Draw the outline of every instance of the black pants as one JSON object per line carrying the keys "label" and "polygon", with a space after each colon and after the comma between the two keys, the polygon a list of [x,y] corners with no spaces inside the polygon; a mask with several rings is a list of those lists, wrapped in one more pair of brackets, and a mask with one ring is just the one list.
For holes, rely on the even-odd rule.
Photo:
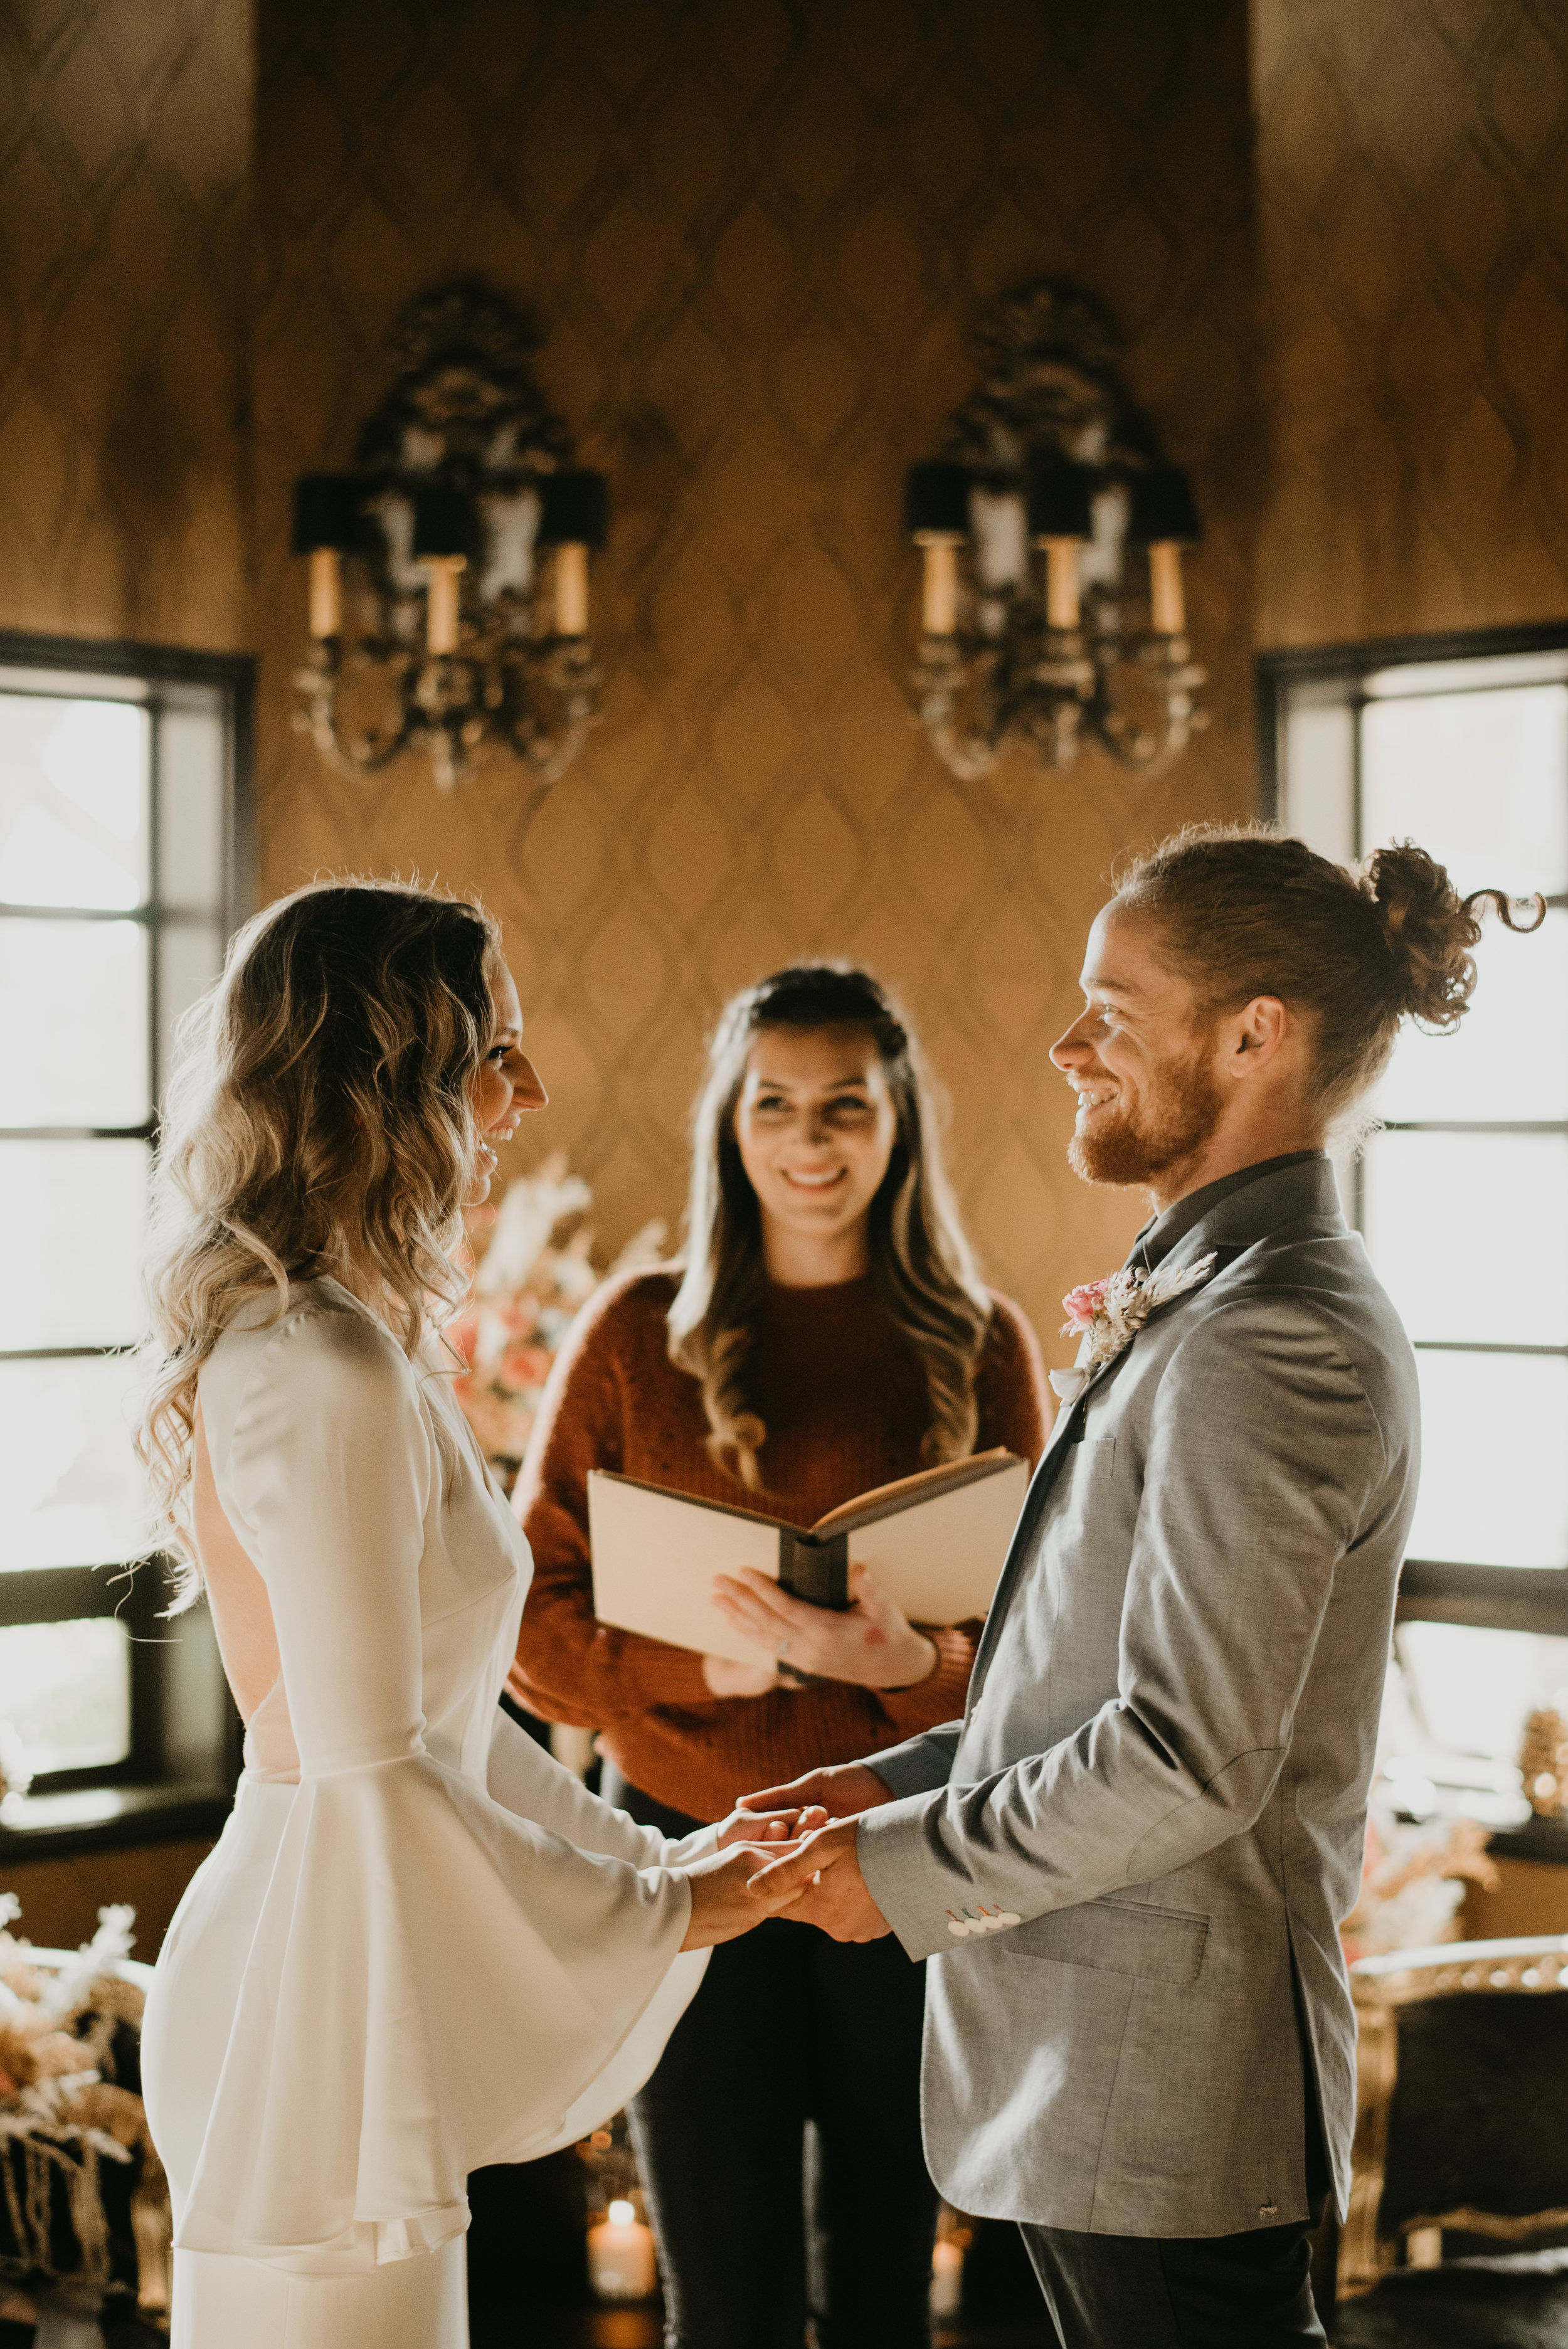
{"label": "black pants", "polygon": [[1311,2216],[1302,2221],[1219,2237],[1160,2239],[1096,2234],[1028,2224],[1020,2228],[1062,2349],[1294,2349],[1294,2344],[1325,2342],[1310,2284],[1310,2238],[1323,2220],[1330,2181],[1308,2064],[1307,2196]]}
{"label": "black pants", "polygon": [[[890,1937],[871,1944],[840,1945],[811,1927],[778,1918],[713,1951],[703,1984],[673,2035],[655,2075],[628,2110],[661,2261],[670,2349],[799,2349],[810,2314],[819,2349],[927,2349],[929,2281],[937,2199],[922,2153],[918,2094],[924,1974]],[[687,1833],[693,1823],[665,1810],[606,1770],[605,1797],[668,1835]]]}

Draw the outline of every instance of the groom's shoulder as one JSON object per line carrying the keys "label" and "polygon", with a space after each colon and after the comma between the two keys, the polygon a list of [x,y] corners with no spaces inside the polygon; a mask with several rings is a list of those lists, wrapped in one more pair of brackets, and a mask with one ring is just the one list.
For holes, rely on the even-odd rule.
{"label": "groom's shoulder", "polygon": [[1199,1294],[1178,1350],[1190,1371],[1196,1356],[1222,1351],[1247,1364],[1251,1375],[1291,1377],[1313,1361],[1326,1366],[1336,1360],[1352,1371],[1375,1404],[1401,1409],[1414,1400],[1415,1358],[1398,1312],[1371,1267],[1361,1236],[1339,1224],[1304,1221],[1271,1233],[1243,1249],[1222,1250],[1215,1276]]}

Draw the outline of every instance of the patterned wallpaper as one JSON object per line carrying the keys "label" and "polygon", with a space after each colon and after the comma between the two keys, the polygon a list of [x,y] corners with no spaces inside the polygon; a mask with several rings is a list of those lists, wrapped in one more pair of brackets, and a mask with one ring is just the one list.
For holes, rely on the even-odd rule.
{"label": "patterned wallpaper", "polygon": [[[552,1112],[515,1147],[564,1145],[597,1188],[607,1239],[680,1206],[686,1117],[703,1033],[726,991],[801,949],[862,956],[904,993],[953,1098],[952,1157],[989,1270],[1052,1332],[1063,1288],[1113,1264],[1140,1216],[1137,1199],[1088,1192],[1065,1169],[1068,1098],[1044,1055],[1071,1010],[1083,936],[1116,853],[1196,813],[1242,810],[1252,790],[1249,520],[1258,498],[1252,401],[1247,89],[1243,0],[1124,0],[1093,10],[1042,0],[593,0],[570,9],[538,0],[262,1],[257,120],[261,283],[254,336],[263,874],[270,894],[324,866],[415,872],[483,891],[502,916]],[[604,720],[582,762],[542,799],[501,771],[443,802],[416,766],[366,788],[333,779],[289,725],[289,674],[303,647],[304,580],[285,554],[289,483],[301,470],[344,461],[386,378],[383,335],[410,294],[469,269],[533,304],[548,329],[541,378],[614,486],[614,541],[596,575],[596,626],[609,674]],[[995,292],[1046,269],[1070,274],[1111,302],[1129,329],[1126,372],[1196,481],[1211,541],[1191,570],[1193,636],[1212,674],[1213,730],[1166,778],[1141,783],[1093,759],[1054,779],[1016,755],[973,787],[952,781],[905,714],[917,569],[900,534],[902,474],[972,381],[967,329]]]}
{"label": "patterned wallpaper", "polygon": [[1568,601],[1568,11],[1553,0],[1253,0],[1253,72],[1258,119],[1259,226],[1265,304],[1264,401],[1272,427],[1272,491],[1259,545],[1259,642],[1300,644],[1559,616]]}
{"label": "patterned wallpaper", "polygon": [[250,0],[0,0],[0,626],[100,638],[123,636],[222,649],[250,641],[250,582],[243,518],[253,57]]}

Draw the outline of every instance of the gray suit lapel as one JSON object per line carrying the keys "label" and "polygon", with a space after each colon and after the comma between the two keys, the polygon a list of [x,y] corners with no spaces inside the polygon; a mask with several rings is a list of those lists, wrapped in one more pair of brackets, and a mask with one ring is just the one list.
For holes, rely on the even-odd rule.
{"label": "gray suit lapel", "polygon": [[[1315,1158],[1259,1177],[1223,1198],[1181,1237],[1161,1261],[1161,1268],[1182,1269],[1212,1251],[1217,1258],[1210,1278],[1156,1309],[1143,1328],[1150,1327],[1207,1290],[1237,1258],[1271,1232],[1305,1216],[1340,1219],[1333,1171],[1326,1159]],[[1100,1369],[1060,1416],[1026,1496],[980,1640],[970,1681],[968,1710],[975,1703],[1010,1605],[1023,1578],[1041,1514],[1082,1430],[1085,1407],[1130,1350],[1130,1346]],[[1147,1226],[1128,1261],[1135,1261],[1141,1243],[1154,1226]]]}

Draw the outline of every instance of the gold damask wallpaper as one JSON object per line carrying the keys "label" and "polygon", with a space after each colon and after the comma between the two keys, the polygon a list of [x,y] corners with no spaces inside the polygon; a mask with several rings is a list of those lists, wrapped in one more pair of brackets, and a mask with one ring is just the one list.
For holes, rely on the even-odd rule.
{"label": "gold damask wallpaper", "polygon": [[[1118,1260],[1139,1206],[1083,1188],[1064,1167],[1068,1098],[1044,1055],[1074,1005],[1081,942],[1114,855],[1192,814],[1243,810],[1252,794],[1250,516],[1256,510],[1245,25],[1242,0],[1126,0],[1091,9],[1042,0],[591,0],[587,3],[262,0],[256,198],[261,253],[254,353],[262,872],[273,893],[324,866],[418,872],[484,892],[504,920],[552,1111],[516,1147],[565,1146],[597,1190],[608,1240],[681,1202],[686,1116],[704,1031],[727,990],[803,949],[861,956],[904,993],[954,1098],[951,1153],[988,1268],[1052,1332],[1063,1288]],[[285,556],[289,485],[301,470],[342,463],[386,380],[385,330],[407,297],[447,275],[476,270],[534,305],[548,328],[541,379],[613,485],[613,543],[597,571],[595,628],[609,675],[604,719],[583,760],[542,800],[502,769],[444,802],[416,766],[368,789],[332,778],[289,724],[289,674],[304,646],[303,569]],[[1000,289],[1042,270],[1069,274],[1109,301],[1127,326],[1126,373],[1195,481],[1211,537],[1191,569],[1193,638],[1212,671],[1212,731],[1165,779],[1140,784],[1093,759],[1054,779],[1018,755],[971,788],[951,781],[906,715],[917,567],[901,535],[902,477],[973,379],[967,329]]]}
{"label": "gold damask wallpaper", "polygon": [[1568,14],[1553,0],[1253,0],[1265,401],[1271,429],[1271,492],[1259,541],[1257,636],[1262,645],[1308,644],[1558,617],[1568,605]]}
{"label": "gold damask wallpaper", "polygon": [[253,63],[251,0],[0,0],[0,626],[103,639],[127,637],[224,650],[249,645],[253,613],[247,541],[246,348],[249,332]]}

